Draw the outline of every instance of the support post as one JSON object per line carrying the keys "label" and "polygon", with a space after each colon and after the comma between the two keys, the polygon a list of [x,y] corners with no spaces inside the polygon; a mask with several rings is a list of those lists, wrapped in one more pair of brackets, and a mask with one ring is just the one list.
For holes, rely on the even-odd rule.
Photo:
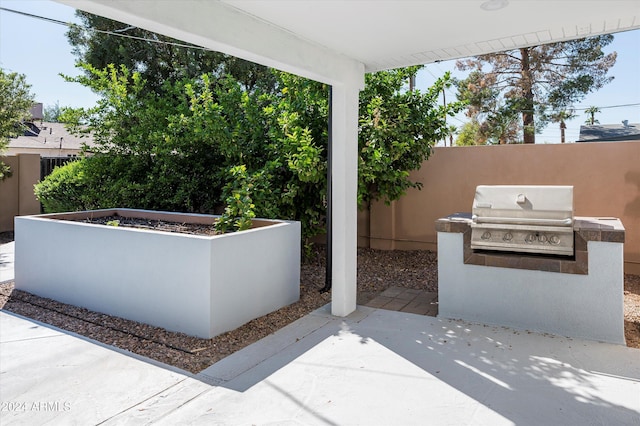
{"label": "support post", "polygon": [[356,310],[357,282],[357,193],[358,171],[358,104],[360,86],[345,84],[337,84],[332,87],[331,105],[332,141],[331,163],[332,167],[331,180],[332,202],[332,315],[344,317]]}

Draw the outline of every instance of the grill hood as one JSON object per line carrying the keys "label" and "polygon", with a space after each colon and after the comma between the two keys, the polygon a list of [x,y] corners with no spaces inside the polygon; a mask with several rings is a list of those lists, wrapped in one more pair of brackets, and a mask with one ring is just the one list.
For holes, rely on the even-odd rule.
{"label": "grill hood", "polygon": [[574,213],[573,208],[573,186],[549,186],[483,185],[477,187],[472,209],[473,218],[475,223],[508,223],[526,225],[555,226],[572,226]]}
{"label": "grill hood", "polygon": [[472,209],[472,223],[471,248],[475,249],[560,255],[573,255],[574,242],[573,233],[573,186],[525,186],[505,185],[487,186],[477,186]]}

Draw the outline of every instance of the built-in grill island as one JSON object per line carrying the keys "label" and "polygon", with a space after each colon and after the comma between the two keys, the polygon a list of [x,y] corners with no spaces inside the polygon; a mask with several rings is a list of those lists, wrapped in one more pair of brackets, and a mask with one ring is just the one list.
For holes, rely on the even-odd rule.
{"label": "built-in grill island", "polygon": [[551,333],[566,336],[624,344],[623,295],[623,255],[624,229],[619,219],[607,217],[574,217],[573,186],[483,185],[476,188],[471,213],[456,213],[435,222],[438,235],[438,291],[439,316]]}

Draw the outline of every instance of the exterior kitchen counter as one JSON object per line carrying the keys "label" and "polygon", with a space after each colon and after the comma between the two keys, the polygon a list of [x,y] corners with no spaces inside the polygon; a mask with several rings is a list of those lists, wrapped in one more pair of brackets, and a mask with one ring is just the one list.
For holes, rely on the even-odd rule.
{"label": "exterior kitchen counter", "polygon": [[578,235],[580,235],[585,242],[590,241],[599,241],[624,243],[625,239],[625,230],[621,222],[618,218],[606,217],[574,217],[574,232]]}
{"label": "exterior kitchen counter", "polygon": [[620,219],[600,217],[574,217],[574,256],[568,256],[475,250],[471,249],[471,213],[457,213],[436,221],[435,226],[438,236],[438,291],[439,317],[499,325],[566,336],[620,344],[625,344],[623,304],[623,245],[625,238],[625,231]]}
{"label": "exterior kitchen counter", "polygon": [[554,256],[535,254],[503,252],[484,252],[471,249],[471,225],[472,221],[470,213],[455,213],[444,218],[438,219],[435,223],[436,231],[446,233],[463,233],[463,256],[465,264],[511,268],[586,275],[589,270],[589,262],[588,241],[624,243],[625,237],[625,230],[620,220],[616,218],[606,217],[574,217],[574,244],[575,252],[574,256]]}

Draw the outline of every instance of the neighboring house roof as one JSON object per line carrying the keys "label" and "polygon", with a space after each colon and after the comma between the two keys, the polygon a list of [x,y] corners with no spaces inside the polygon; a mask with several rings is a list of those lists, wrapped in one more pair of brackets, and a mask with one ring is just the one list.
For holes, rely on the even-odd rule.
{"label": "neighboring house roof", "polygon": [[66,130],[63,123],[41,122],[25,123],[28,126],[23,135],[10,139],[8,148],[31,148],[58,150],[59,149],[76,150],[80,151],[84,144],[91,146],[93,145],[93,139],[89,136],[81,138],[70,133]]}
{"label": "neighboring house roof", "polygon": [[582,125],[580,128],[580,132],[578,142],[594,142],[617,141],[629,141],[640,140],[640,123],[632,123],[627,125],[623,124],[591,125]]}

